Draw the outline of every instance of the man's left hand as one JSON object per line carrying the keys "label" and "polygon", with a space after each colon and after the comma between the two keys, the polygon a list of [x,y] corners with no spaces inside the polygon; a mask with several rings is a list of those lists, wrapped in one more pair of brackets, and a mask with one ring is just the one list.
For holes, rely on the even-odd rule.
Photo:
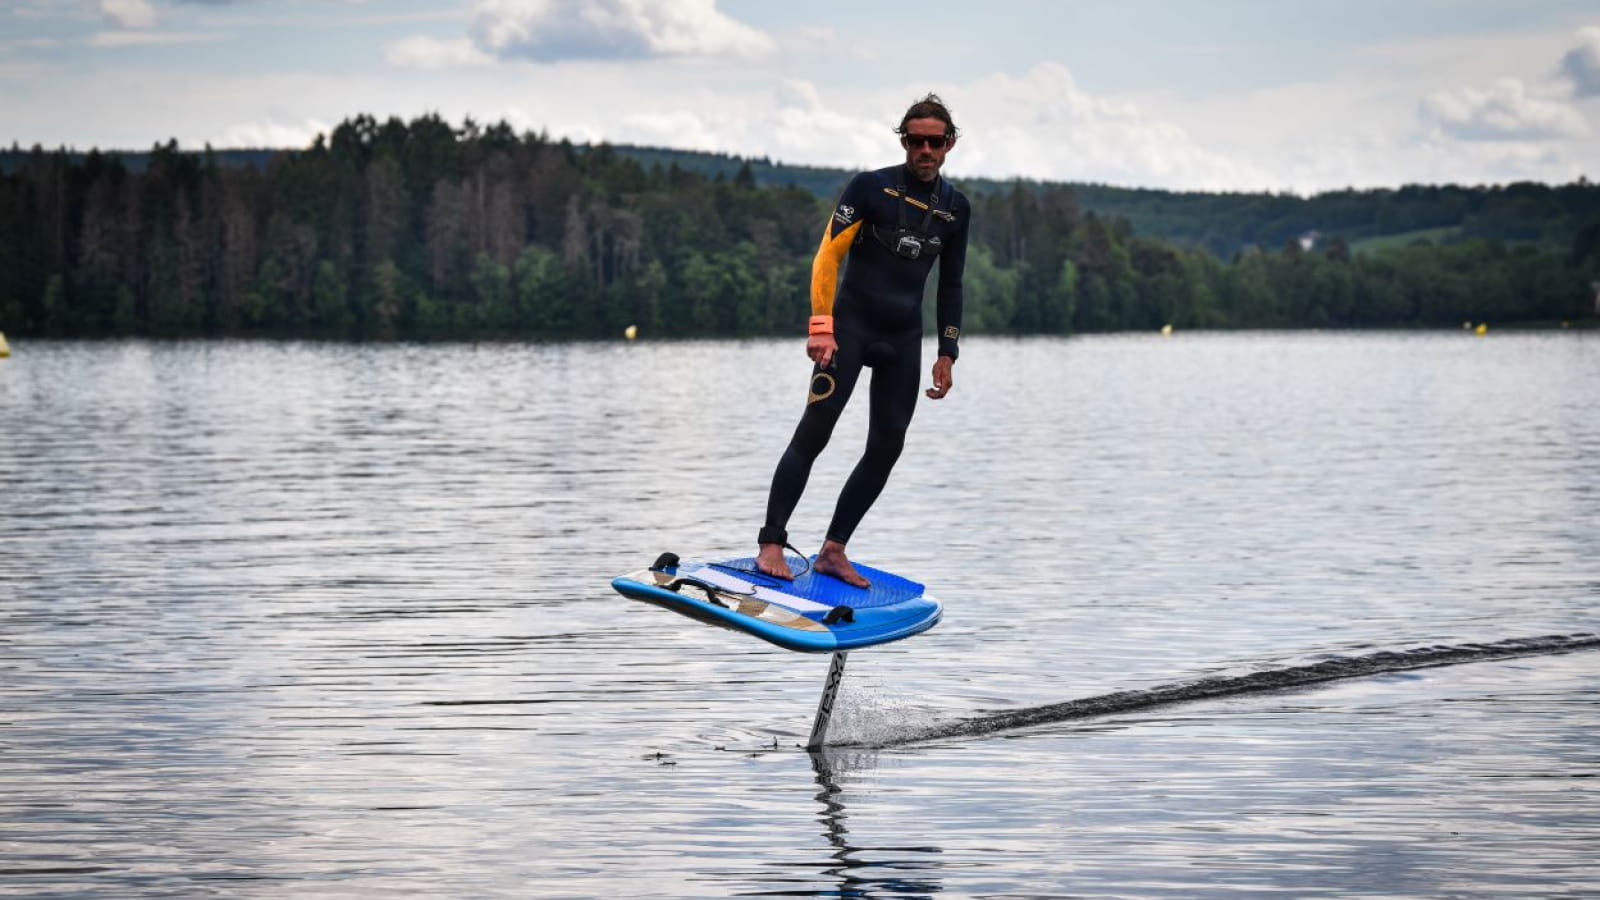
{"label": "man's left hand", "polygon": [[926,396],[933,400],[942,399],[949,391],[953,385],[952,373],[953,369],[953,359],[947,356],[940,356],[933,365],[932,372],[933,386],[926,391]]}

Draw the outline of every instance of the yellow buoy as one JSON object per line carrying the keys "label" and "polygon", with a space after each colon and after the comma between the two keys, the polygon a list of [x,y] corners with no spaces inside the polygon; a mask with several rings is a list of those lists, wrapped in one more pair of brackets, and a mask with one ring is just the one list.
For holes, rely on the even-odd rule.
{"label": "yellow buoy", "polygon": [[1474,330],[1477,336],[1484,336],[1487,331],[1487,323],[1479,323]]}
{"label": "yellow buoy", "polygon": [[10,356],[10,349],[7,343],[3,332],[0,332],[0,358],[5,358]]}
{"label": "yellow buoy", "polygon": [[638,330],[636,325],[630,325],[625,328],[624,333],[625,338],[630,341],[636,339]]}
{"label": "yellow buoy", "polygon": [[1165,337],[1170,337],[1173,332],[1173,326],[1170,324],[1166,324],[1162,326],[1160,333]]}

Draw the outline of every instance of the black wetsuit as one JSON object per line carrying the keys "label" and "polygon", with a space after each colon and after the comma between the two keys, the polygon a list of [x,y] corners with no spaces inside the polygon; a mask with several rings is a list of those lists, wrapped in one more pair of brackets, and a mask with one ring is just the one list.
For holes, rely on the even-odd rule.
{"label": "black wetsuit", "polygon": [[[757,537],[761,543],[787,543],[786,525],[805,488],[812,464],[826,445],[864,366],[872,368],[867,448],[842,491],[826,537],[844,545],[881,491],[902,449],[921,383],[922,299],[927,276],[937,262],[940,270],[936,312],[940,355],[957,358],[962,306],[962,276],[966,254],[970,206],[966,198],[941,177],[931,185],[917,180],[905,165],[856,174],[839,200],[813,264],[812,309],[814,316],[832,316],[837,350],[829,367],[815,366],[806,410],[776,468],[769,496],[766,523]],[[834,296],[840,262],[845,262],[844,276]],[[917,246],[914,252],[903,240],[909,238]]]}

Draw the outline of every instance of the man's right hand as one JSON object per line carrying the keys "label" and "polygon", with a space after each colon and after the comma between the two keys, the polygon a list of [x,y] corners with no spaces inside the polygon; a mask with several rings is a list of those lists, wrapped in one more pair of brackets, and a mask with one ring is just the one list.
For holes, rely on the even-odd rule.
{"label": "man's right hand", "polygon": [[837,349],[837,342],[832,334],[816,334],[809,336],[807,344],[807,356],[821,368],[828,368]]}

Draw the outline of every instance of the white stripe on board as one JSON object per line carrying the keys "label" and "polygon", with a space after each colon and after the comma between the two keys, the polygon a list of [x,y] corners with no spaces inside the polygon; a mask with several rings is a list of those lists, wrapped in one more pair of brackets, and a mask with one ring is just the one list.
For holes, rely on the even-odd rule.
{"label": "white stripe on board", "polygon": [[680,566],[677,572],[722,588],[741,593],[752,593],[758,599],[789,608],[798,612],[826,612],[832,609],[831,605],[818,603],[807,598],[787,593],[764,586],[756,585],[722,569],[702,565],[691,569],[686,566]]}

